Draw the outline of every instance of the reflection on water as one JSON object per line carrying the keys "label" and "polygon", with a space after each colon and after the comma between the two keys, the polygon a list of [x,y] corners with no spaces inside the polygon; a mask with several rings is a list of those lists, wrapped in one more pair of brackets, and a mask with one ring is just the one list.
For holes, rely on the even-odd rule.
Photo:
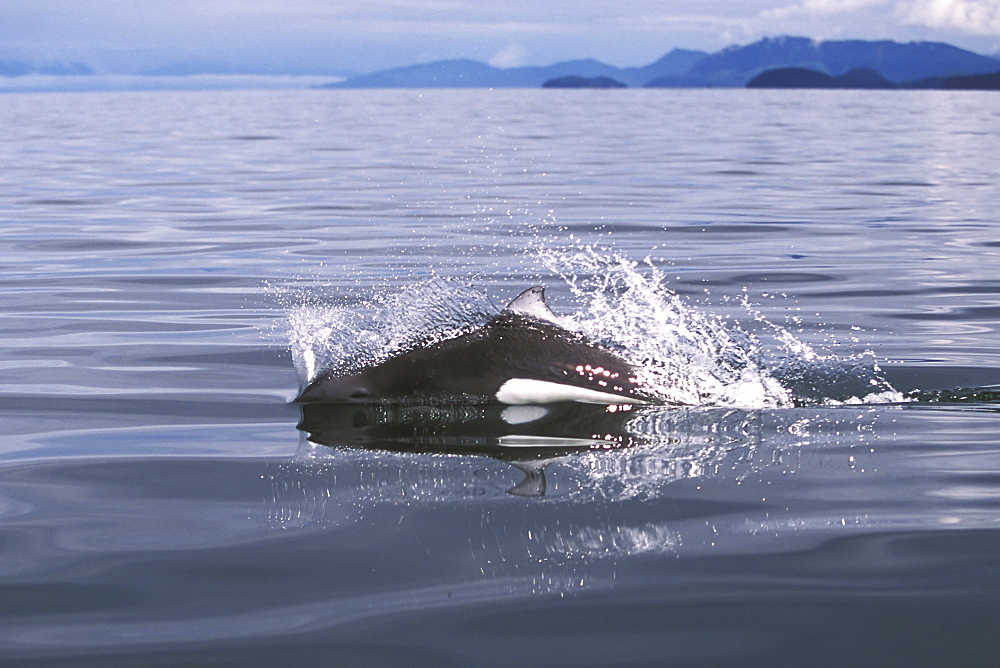
{"label": "reflection on water", "polygon": [[[998,96],[921,91],[910,96],[841,91],[835,97],[781,91],[624,91],[606,99],[532,91],[332,92],[6,96],[1,112],[0,656],[4,662],[93,665],[312,663],[429,665],[993,665],[1000,622],[996,158]],[[530,410],[309,418],[298,456],[297,409],[287,405],[297,381],[280,327],[261,285],[311,286],[320,304],[364,315],[360,297],[385,288],[387,297],[433,276],[476,284],[498,306],[528,285],[545,284],[556,312],[585,316],[596,336],[624,331],[644,309],[617,308],[650,292],[619,290],[630,276],[576,265],[555,273],[525,249],[609,245],[629,260],[651,259],[681,299],[758,337],[768,367],[800,407],[758,411],[644,409],[624,416]],[[759,366],[747,339],[735,338],[736,356],[708,347],[709,380]],[[883,379],[912,400],[906,407],[822,405],[829,397],[845,402],[884,389],[869,360],[888,361]],[[404,300],[390,344],[420,329],[426,300]],[[606,310],[575,290],[620,275]],[[819,366],[782,353],[781,329],[820,355]],[[646,300],[669,315],[670,300]]]}
{"label": "reflection on water", "polygon": [[[808,478],[828,476],[824,469],[832,465],[836,476],[863,471],[875,437],[875,410],[858,408],[792,409],[758,411],[652,407],[629,409],[578,404],[544,406],[304,406],[300,428],[303,434],[298,454],[271,479],[274,498],[269,524],[280,529],[365,527],[366,533],[377,532],[424,511],[445,518],[449,508],[481,508],[468,537],[471,563],[490,578],[530,575],[536,590],[560,589],[569,582],[584,586],[589,578],[611,583],[616,565],[626,558],[681,554],[716,546],[721,528],[733,545],[761,537],[764,533],[799,532],[810,520],[791,521],[779,528],[767,512],[773,509],[757,491],[776,477],[794,477],[803,466],[800,450],[809,445]],[[434,527],[434,517],[422,520]]]}

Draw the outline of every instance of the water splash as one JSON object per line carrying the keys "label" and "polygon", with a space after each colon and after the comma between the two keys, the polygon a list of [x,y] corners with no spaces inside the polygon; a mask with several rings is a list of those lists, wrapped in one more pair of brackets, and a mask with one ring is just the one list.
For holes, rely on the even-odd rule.
{"label": "water splash", "polygon": [[339,374],[349,374],[381,362],[397,353],[460,335],[484,324],[498,313],[485,294],[457,281],[436,277],[425,281],[415,283],[396,293],[375,294],[362,301],[348,305],[329,304],[308,293],[271,290],[288,310],[287,323],[291,351],[301,388],[322,372],[329,371]]}
{"label": "water splash", "polygon": [[[771,322],[743,297],[744,323],[722,318],[684,299],[669,287],[665,274],[652,261],[636,262],[605,249],[587,247],[562,250],[535,248],[534,257],[547,273],[559,276],[581,306],[578,311],[560,318],[562,324],[626,358],[646,387],[665,404],[759,409],[821,404],[898,402],[905,400],[882,376],[876,357],[868,352],[851,358],[822,353],[794,336],[786,327]],[[484,293],[456,280],[434,277],[393,293],[377,294],[350,305],[324,303],[313,294],[284,294],[292,354],[302,387],[325,370],[344,375],[381,362],[398,353],[464,334],[486,323],[499,312]]]}
{"label": "water splash", "polygon": [[786,326],[769,321],[743,294],[737,299],[744,316],[740,321],[726,320],[684,299],[669,287],[666,275],[649,258],[638,263],[607,249],[589,247],[564,250],[539,248],[536,255],[549,271],[559,275],[584,307],[570,319],[587,336],[618,351],[641,372],[640,377],[666,403],[699,406],[767,408],[823,404],[893,403],[907,400],[884,377],[876,357],[871,351],[849,356],[822,352],[794,335]]}
{"label": "water splash", "polygon": [[618,351],[639,371],[640,379],[666,403],[696,406],[737,406],[745,408],[783,407],[793,405],[793,397],[764,366],[761,343],[741,328],[727,325],[721,319],[694,307],[668,287],[665,275],[649,260],[641,264],[615,254],[588,247],[582,250],[563,252],[541,249],[538,258],[553,272],[561,276],[572,292],[585,306],[573,319],[581,331],[594,340]]}

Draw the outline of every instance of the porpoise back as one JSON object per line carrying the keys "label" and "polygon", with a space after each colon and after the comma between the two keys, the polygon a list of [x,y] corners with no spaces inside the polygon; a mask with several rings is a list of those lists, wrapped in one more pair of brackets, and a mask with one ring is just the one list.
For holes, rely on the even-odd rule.
{"label": "porpoise back", "polygon": [[399,354],[381,363],[349,375],[323,374],[310,383],[296,400],[303,403],[339,403],[421,401],[433,399],[498,402],[508,404],[550,403],[564,401],[610,404],[648,403],[653,398],[637,379],[634,370],[618,355],[557,324],[558,319],[545,302],[543,287],[533,287],[516,297],[503,312],[475,331]]}

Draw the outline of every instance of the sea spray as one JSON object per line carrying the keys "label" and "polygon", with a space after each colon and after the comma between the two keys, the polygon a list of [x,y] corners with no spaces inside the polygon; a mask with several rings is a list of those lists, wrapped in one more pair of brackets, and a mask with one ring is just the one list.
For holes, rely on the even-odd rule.
{"label": "sea spray", "polygon": [[794,397],[765,369],[760,341],[737,326],[728,326],[721,319],[690,304],[668,287],[665,275],[648,259],[641,264],[605,250],[588,247],[570,251],[538,250],[539,258],[551,272],[560,275],[584,307],[573,319],[580,331],[598,343],[617,350],[638,370],[639,377],[664,403],[697,406],[737,406],[745,409],[790,406]]}
{"label": "sea spray", "polygon": [[[739,298],[745,318],[722,318],[682,297],[669,287],[665,273],[649,259],[638,263],[610,250],[590,247],[555,250],[551,248],[535,248],[533,258],[550,275],[559,276],[580,305],[577,311],[559,318],[562,325],[621,355],[636,371],[637,378],[665,405],[758,409],[820,404],[896,402],[904,399],[882,376],[876,357],[868,352],[843,358],[833,353],[823,354],[793,334],[787,327],[770,321],[743,296]],[[288,336],[301,387],[321,373],[351,374],[403,352],[461,335],[480,327],[500,312],[483,292],[458,280],[434,277],[396,291],[364,295],[348,304],[332,302],[313,292],[272,289],[287,311]]]}
{"label": "sea spray", "polygon": [[[827,405],[899,403],[908,399],[894,388],[884,376],[878,357],[871,349],[847,354],[826,350],[806,342],[794,335],[787,326],[772,322],[750,301],[745,293],[737,299],[746,317],[744,321],[754,328],[754,335],[767,353],[767,363],[771,374],[792,393],[797,405],[823,404]],[[825,346],[839,347],[839,343],[831,335]],[[797,318],[792,316],[792,324],[798,324]],[[854,339],[852,343],[856,346],[859,340]]]}
{"label": "sea spray", "polygon": [[373,294],[350,306],[325,303],[314,294],[275,289],[271,290],[287,310],[288,337],[301,388],[322,372],[349,374],[384,361],[396,353],[458,336],[484,324],[498,313],[485,294],[457,281],[436,277],[409,285],[399,292]]}

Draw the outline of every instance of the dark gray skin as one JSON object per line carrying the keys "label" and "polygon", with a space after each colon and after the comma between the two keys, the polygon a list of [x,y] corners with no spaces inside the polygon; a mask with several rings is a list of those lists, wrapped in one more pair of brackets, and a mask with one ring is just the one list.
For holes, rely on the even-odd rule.
{"label": "dark gray skin", "polygon": [[[645,443],[642,436],[631,431],[628,426],[633,413],[625,410],[607,411],[605,406],[570,403],[545,406],[542,411],[530,413],[529,418],[512,423],[505,417],[511,407],[498,405],[437,404],[433,407],[417,404],[350,404],[315,403],[301,405],[301,420],[298,425],[311,443],[332,447],[367,448],[405,453],[449,453],[487,456],[513,465],[524,473],[523,481],[508,490],[511,495],[537,497],[546,492],[545,465],[565,455],[597,448],[628,447]],[[517,445],[504,445],[512,439]]]}
{"label": "dark gray skin", "polygon": [[[504,383],[513,378],[531,379],[569,385],[617,395],[640,402],[651,402],[651,396],[634,379],[635,371],[615,353],[592,344],[583,337],[552,323],[505,311],[483,327],[470,333],[398,355],[356,374],[347,376],[322,375],[309,384],[295,400],[300,403],[365,403],[379,401],[393,402],[450,399],[495,402],[497,392]],[[612,382],[608,376],[579,370],[588,366],[616,374]]]}

